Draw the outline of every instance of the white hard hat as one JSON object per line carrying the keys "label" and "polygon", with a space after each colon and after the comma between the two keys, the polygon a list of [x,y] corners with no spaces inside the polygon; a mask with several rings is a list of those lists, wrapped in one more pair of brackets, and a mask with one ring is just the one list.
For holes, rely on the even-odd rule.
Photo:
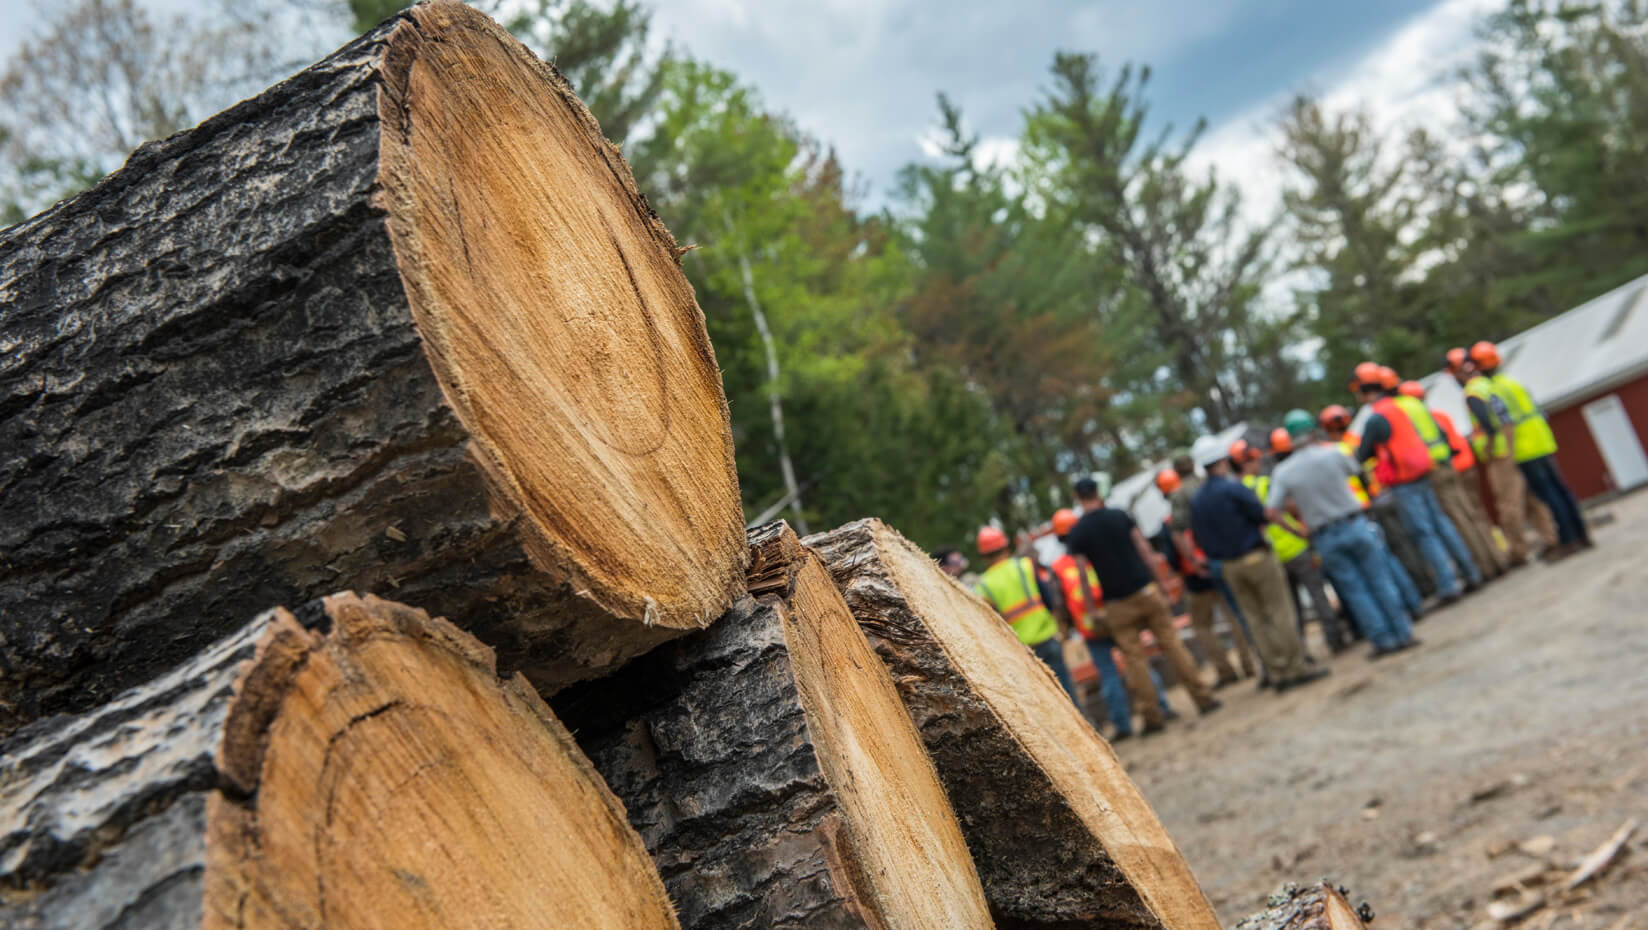
{"label": "white hard hat", "polygon": [[1192,458],[1196,464],[1204,468],[1211,466],[1228,457],[1228,449],[1213,436],[1207,435],[1199,438],[1192,444],[1190,452]]}

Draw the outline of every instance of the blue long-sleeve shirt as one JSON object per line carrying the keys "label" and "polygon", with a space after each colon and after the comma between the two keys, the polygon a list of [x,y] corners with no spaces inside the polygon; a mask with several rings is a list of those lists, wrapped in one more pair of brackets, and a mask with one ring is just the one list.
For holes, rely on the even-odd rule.
{"label": "blue long-sleeve shirt", "polygon": [[1253,491],[1236,481],[1221,476],[1209,478],[1193,499],[1191,505],[1192,528],[1196,543],[1209,558],[1220,560],[1234,559],[1265,545],[1264,528],[1267,521],[1264,508]]}

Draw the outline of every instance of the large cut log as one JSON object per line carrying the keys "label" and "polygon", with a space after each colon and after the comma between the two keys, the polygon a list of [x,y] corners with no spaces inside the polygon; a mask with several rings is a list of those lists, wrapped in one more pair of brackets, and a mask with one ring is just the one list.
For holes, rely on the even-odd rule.
{"label": "large cut log", "polygon": [[521,676],[499,680],[491,651],[447,622],[395,603],[344,593],[298,611],[272,610],[175,670],[82,717],[45,719],[16,733],[0,750],[0,926],[26,929],[254,928],[669,928],[678,926],[659,878],[620,806],[567,733]]}
{"label": "large cut log", "polygon": [[1048,670],[981,599],[945,575],[922,551],[878,520],[863,520],[805,540],[824,560],[853,613],[889,670],[939,772],[972,851],[999,927],[1119,927],[1213,930],[1218,920],[1179,851],[1106,742],[1085,721]]}
{"label": "large cut log", "polygon": [[751,589],[755,593],[705,631],[665,646],[604,680],[577,685],[556,696],[556,708],[624,804],[657,863],[686,928],[847,928],[889,930],[989,927],[990,920],[977,875],[941,786],[891,683],[817,558],[804,550],[786,524],[753,533]]}
{"label": "large cut log", "polygon": [[85,194],[0,234],[0,706],[0,733],[43,713],[88,707],[183,660],[272,603],[296,603],[346,588],[382,594],[462,621],[544,691],[598,672],[723,613],[742,593],[745,541],[724,396],[702,318],[671,238],[636,189],[628,168],[562,78],[486,17],[458,2],[420,5],[296,76],[182,134],[136,151],[122,169]]}
{"label": "large cut log", "polygon": [[1315,884],[1303,886],[1289,884],[1268,899],[1266,909],[1243,919],[1236,926],[1236,930],[1366,930],[1365,920],[1372,920],[1372,913],[1365,902],[1358,911],[1345,898],[1344,889],[1337,889],[1325,881]]}

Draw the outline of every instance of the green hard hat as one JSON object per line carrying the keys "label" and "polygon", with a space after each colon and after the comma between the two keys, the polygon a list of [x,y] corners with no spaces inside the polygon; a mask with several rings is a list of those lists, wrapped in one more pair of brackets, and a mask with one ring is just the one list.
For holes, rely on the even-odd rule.
{"label": "green hard hat", "polygon": [[1290,436],[1296,438],[1309,432],[1315,427],[1315,418],[1303,409],[1295,408],[1286,413],[1283,420],[1283,425]]}

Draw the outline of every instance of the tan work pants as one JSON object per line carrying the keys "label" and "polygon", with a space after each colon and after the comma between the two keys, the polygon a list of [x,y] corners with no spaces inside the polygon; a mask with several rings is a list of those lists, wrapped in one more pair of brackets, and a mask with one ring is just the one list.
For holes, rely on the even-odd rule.
{"label": "tan work pants", "polygon": [[[1197,639],[1217,672],[1219,683],[1223,684],[1237,681],[1240,677],[1230,662],[1226,649],[1214,629],[1216,607],[1223,599],[1217,590],[1202,592],[1187,592],[1186,596],[1189,613]],[[1249,678],[1257,673],[1250,646],[1240,625],[1233,620],[1230,625],[1232,636],[1244,674]]]}
{"label": "tan work pants", "polygon": [[1269,548],[1260,548],[1240,558],[1222,562],[1223,575],[1245,617],[1272,684],[1283,684],[1303,676],[1307,671],[1298,631],[1298,620],[1284,567]]}
{"label": "tan work pants", "polygon": [[1106,601],[1109,630],[1125,660],[1124,678],[1134,706],[1151,729],[1166,723],[1149,672],[1149,660],[1139,636],[1140,631],[1147,628],[1151,631],[1161,652],[1171,666],[1175,675],[1199,709],[1205,708],[1213,702],[1211,691],[1202,680],[1190,654],[1183,645],[1173,624],[1171,610],[1155,585],[1151,584],[1137,593],[1117,601]]}
{"label": "tan work pants", "polygon": [[1507,542],[1510,563],[1513,567],[1527,562],[1529,556],[1525,534],[1525,510],[1528,496],[1524,478],[1513,460],[1508,456],[1492,458],[1488,464],[1489,481],[1493,490],[1495,507],[1498,513],[1499,523]]}
{"label": "tan work pants", "polygon": [[1496,577],[1506,571],[1506,561],[1484,523],[1478,519],[1469,499],[1476,493],[1474,484],[1467,486],[1463,477],[1445,464],[1433,470],[1433,484],[1443,511],[1454,524],[1475,562],[1486,577]]}

